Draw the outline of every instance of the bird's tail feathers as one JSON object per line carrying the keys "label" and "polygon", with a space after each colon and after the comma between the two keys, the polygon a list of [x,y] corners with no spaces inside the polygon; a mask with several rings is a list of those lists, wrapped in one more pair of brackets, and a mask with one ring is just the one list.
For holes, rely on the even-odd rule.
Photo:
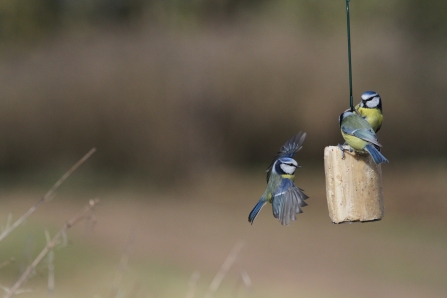
{"label": "bird's tail feathers", "polygon": [[250,213],[248,217],[248,221],[252,224],[260,211],[265,204],[266,204],[266,200],[263,199],[265,198],[261,198],[255,206]]}
{"label": "bird's tail feathers", "polygon": [[389,162],[376,148],[373,144],[369,144],[367,145],[366,145],[365,149],[371,156],[376,164],[387,163]]}

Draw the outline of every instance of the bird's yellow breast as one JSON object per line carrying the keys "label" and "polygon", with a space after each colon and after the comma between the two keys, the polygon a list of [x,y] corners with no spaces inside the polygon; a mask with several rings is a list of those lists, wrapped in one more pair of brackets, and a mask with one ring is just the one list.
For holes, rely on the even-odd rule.
{"label": "bird's yellow breast", "polygon": [[285,174],[281,175],[282,178],[287,179],[293,180],[294,178],[294,174],[292,175]]}
{"label": "bird's yellow breast", "polygon": [[365,141],[357,137],[347,134],[344,133],[342,129],[341,132],[341,133],[346,142],[353,148],[356,150],[361,151],[363,151],[365,147],[368,143]]}
{"label": "bird's yellow breast", "polygon": [[379,109],[363,108],[359,107],[358,111],[361,116],[366,118],[366,119],[370,124],[373,129],[377,132],[380,128],[383,120],[383,115]]}

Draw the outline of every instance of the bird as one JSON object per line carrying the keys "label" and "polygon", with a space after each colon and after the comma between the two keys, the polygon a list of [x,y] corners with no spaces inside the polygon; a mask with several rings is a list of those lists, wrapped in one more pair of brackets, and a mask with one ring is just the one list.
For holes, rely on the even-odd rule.
{"label": "bird", "polygon": [[305,200],[309,197],[303,193],[304,190],[298,187],[294,183],[295,170],[301,166],[292,157],[301,149],[307,133],[300,132],[293,137],[284,144],[276,155],[267,169],[267,187],[263,195],[248,216],[248,220],[252,225],[263,206],[268,202],[272,204],[273,216],[279,220],[282,225],[289,225],[291,220],[296,221],[296,214],[302,213],[301,208],[307,206]]}
{"label": "bird", "polygon": [[[388,161],[379,151],[376,147],[383,147],[378,141],[377,137],[373,129],[367,120],[366,120],[355,112],[348,109],[339,116],[339,122],[342,135],[348,145],[356,151],[364,152],[368,152],[371,156],[376,164],[388,163]],[[342,150],[343,154],[342,158],[344,158],[344,152],[346,149],[339,145],[339,148]]]}
{"label": "bird", "polygon": [[383,118],[382,107],[382,103],[380,95],[374,91],[367,91],[362,94],[360,103],[355,107],[355,109],[359,115],[363,117],[371,126],[376,133],[379,131],[382,125]]}

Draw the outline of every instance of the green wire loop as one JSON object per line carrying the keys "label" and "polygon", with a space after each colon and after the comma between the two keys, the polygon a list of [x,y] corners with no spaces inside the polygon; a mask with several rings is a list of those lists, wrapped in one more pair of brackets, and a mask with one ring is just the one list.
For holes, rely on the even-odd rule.
{"label": "green wire loop", "polygon": [[346,0],[346,4],[347,24],[347,30],[348,50],[348,57],[349,73],[349,77],[350,97],[350,107],[351,111],[354,111],[353,101],[352,82],[352,74],[351,55],[351,49],[350,30],[350,23],[349,4],[350,0]]}

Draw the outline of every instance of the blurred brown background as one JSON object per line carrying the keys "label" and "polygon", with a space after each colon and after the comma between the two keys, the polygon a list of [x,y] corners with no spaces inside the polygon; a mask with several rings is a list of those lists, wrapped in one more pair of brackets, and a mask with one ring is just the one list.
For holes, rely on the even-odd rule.
{"label": "blurred brown background", "polygon": [[[98,195],[104,207],[98,211],[98,229],[85,239],[80,231],[78,244],[60,251],[66,261],[82,247],[81,260],[97,259],[96,272],[88,261],[77,270],[63,262],[58,267],[75,273],[56,275],[61,296],[105,297],[113,282],[113,273],[131,233],[136,238],[132,255],[144,269],[133,269],[129,282],[144,284],[134,297],[170,297],[187,295],[189,277],[196,268],[205,272],[200,281],[203,291],[237,239],[246,241],[238,265],[252,276],[254,291],[236,290],[238,270],[229,274],[234,280],[222,286],[221,297],[446,297],[447,241],[446,223],[447,91],[447,26],[445,1],[351,0],[351,24],[354,102],[367,90],[375,90],[383,97],[384,125],[378,135],[390,164],[382,165],[387,215],[381,223],[332,227],[327,215],[324,190],[323,147],[342,142],[337,119],[349,103],[345,1],[159,0],[21,0],[0,3],[0,178],[2,210],[0,216],[6,221],[7,213],[22,214],[58,177],[93,146],[99,150],[61,189],[57,201],[51,202],[31,221],[40,228],[34,232],[28,225],[0,256],[5,260],[12,255],[26,264],[28,256],[20,258],[15,252],[29,250],[30,237],[41,242],[43,226],[58,227],[89,199]],[[246,222],[246,216],[265,189],[264,170],[279,147],[300,129],[309,134],[297,159],[302,166],[296,181],[312,199],[293,227],[279,227],[267,205],[253,227]],[[0,270],[6,285],[16,278],[22,269],[16,264]],[[40,294],[45,293],[45,272],[32,279]],[[105,279],[95,282],[83,273],[90,272]]]}

